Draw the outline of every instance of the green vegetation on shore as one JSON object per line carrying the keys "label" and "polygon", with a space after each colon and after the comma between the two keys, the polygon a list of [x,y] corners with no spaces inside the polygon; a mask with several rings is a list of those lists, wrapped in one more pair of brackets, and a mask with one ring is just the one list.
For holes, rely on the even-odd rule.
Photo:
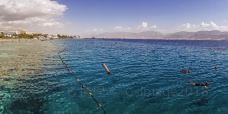
{"label": "green vegetation on shore", "polygon": [[4,33],[2,31],[0,34],[0,38],[4,38]]}
{"label": "green vegetation on shore", "polygon": [[24,32],[25,33],[18,33],[20,34],[12,33],[8,33],[0,32],[0,39],[56,39],[71,38],[80,38],[80,36],[78,35],[74,36],[68,35],[55,34],[55,35],[48,34],[36,33],[28,34]]}

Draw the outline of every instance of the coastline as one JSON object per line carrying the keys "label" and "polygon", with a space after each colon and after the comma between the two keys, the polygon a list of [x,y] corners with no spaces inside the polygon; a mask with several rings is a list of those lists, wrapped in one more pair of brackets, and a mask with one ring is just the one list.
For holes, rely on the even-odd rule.
{"label": "coastline", "polygon": [[28,40],[26,39],[8,39],[4,38],[6,39],[0,39],[0,42],[15,42],[21,40]]}
{"label": "coastline", "polygon": [[30,41],[40,41],[36,39],[18,39],[10,38],[6,38],[4,39],[0,39],[0,42],[18,42],[23,41],[21,42]]}

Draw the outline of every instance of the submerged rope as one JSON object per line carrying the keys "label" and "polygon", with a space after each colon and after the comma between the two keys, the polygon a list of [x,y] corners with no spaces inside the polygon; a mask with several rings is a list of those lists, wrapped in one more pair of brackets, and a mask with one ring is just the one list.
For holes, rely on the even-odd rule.
{"label": "submerged rope", "polygon": [[[81,87],[86,93],[87,91],[87,93],[92,99],[96,104],[99,110],[100,108],[103,112],[103,114],[106,114],[106,112],[103,106],[96,98],[92,92],[92,90],[87,87],[86,86],[85,84],[81,83],[79,78],[75,77],[76,79],[76,81]],[[76,75],[72,69],[65,63],[63,59],[60,55],[61,53],[65,51],[65,49],[63,50],[58,52],[58,56],[60,59],[62,63],[65,67],[65,68],[70,74],[75,75]]]}

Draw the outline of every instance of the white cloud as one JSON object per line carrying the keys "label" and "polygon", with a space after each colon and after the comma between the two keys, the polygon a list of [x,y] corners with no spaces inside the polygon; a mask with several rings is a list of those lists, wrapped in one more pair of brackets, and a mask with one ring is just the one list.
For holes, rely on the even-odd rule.
{"label": "white cloud", "polygon": [[68,8],[64,5],[60,4],[56,1],[50,0],[0,0],[0,30],[8,29],[12,30],[13,29],[18,29],[37,30],[44,29],[47,27],[60,27],[63,25],[59,20],[59,19],[67,9]]}
{"label": "white cloud", "polygon": [[157,29],[157,26],[155,25],[151,25],[147,22],[145,22],[143,21],[140,25],[133,27],[128,27],[120,26],[116,26],[112,29],[115,31],[120,32],[140,32],[149,31],[153,31]]}
{"label": "white cloud", "polygon": [[198,24],[192,24],[188,23],[184,24],[179,27],[178,26],[178,31],[193,31],[191,32],[198,31],[206,31],[215,30],[224,31],[228,31],[228,26],[222,25],[218,25],[214,22],[212,21],[208,22],[204,22],[204,20],[202,23],[197,25]]}
{"label": "white cloud", "polygon": [[147,28],[148,27],[148,23],[146,22],[142,22],[141,26],[144,28]]}
{"label": "white cloud", "polygon": [[157,29],[157,26],[155,25],[151,25],[147,22],[142,22],[141,25],[138,26],[137,31],[141,32],[146,31],[152,31]]}
{"label": "white cloud", "polygon": [[130,32],[131,31],[131,27],[127,27],[119,26],[115,26],[114,29],[114,31],[123,32]]}
{"label": "white cloud", "polygon": [[95,28],[90,32],[95,33],[101,33],[105,31],[101,28]]}

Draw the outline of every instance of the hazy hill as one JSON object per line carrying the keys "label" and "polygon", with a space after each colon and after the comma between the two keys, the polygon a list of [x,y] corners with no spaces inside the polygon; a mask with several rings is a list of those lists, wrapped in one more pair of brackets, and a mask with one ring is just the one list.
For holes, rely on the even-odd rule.
{"label": "hazy hill", "polygon": [[164,36],[163,38],[167,38],[176,39],[174,38],[181,39],[196,39],[215,40],[228,39],[228,32],[214,31],[206,31],[190,32],[186,32],[182,31],[184,32],[178,32],[169,34]]}
{"label": "hazy hill", "polygon": [[96,35],[93,37],[100,38],[142,38],[149,39],[147,38],[153,39],[160,38],[164,35],[162,33],[153,31],[149,31],[145,32],[136,33],[130,32],[120,32],[106,33],[98,34],[100,35]]}
{"label": "hazy hill", "polygon": [[228,32],[223,32],[215,30],[213,31],[207,31],[189,32],[184,32],[186,31],[172,33],[168,34],[164,34],[159,32],[151,31],[141,32],[137,33],[129,32],[119,32],[107,33],[103,33],[98,35],[94,35],[94,37],[99,38],[129,38],[136,39],[140,38],[149,39],[181,39],[198,40],[219,40],[228,39]]}

